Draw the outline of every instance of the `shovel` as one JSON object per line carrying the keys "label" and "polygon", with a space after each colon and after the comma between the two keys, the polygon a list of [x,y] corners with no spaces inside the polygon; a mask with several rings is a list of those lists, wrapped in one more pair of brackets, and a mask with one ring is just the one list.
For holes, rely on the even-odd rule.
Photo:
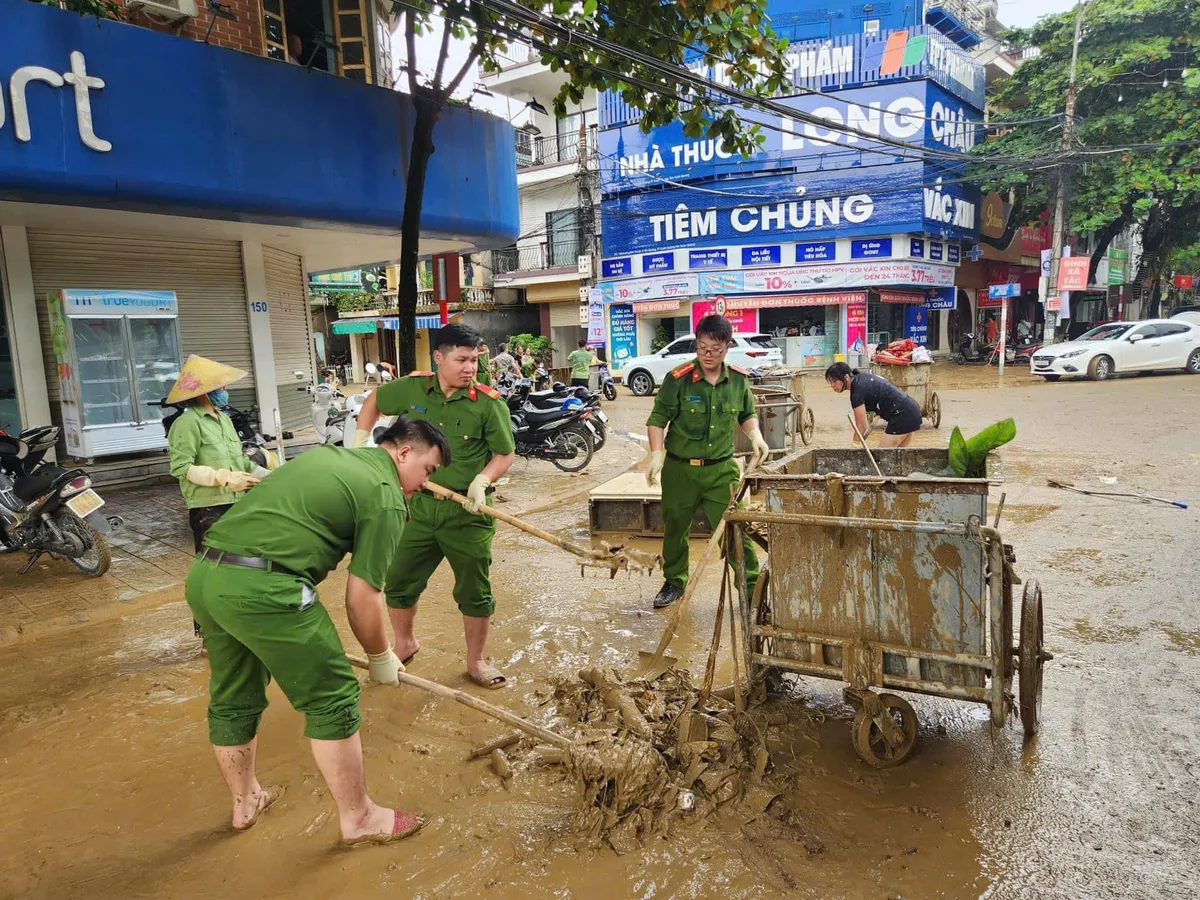
{"label": "shovel", "polygon": [[[400,683],[421,689],[458,702],[499,720],[514,726],[527,733],[557,746],[568,748],[574,746],[574,742],[569,739],[496,706],[459,690],[400,671],[398,677]],[[366,670],[369,666],[366,660],[347,653],[347,658],[352,666]]]}
{"label": "shovel", "polygon": [[1181,501],[1147,495],[1133,492],[1103,491],[1078,488],[1071,484],[1049,479],[1048,486],[1061,489],[1088,496],[1117,497],[1136,499],[1146,503],[1157,502],[1188,510],[1188,504]]}
{"label": "shovel", "polygon": [[[575,543],[533,526],[516,517],[485,505],[480,507],[480,512],[567,551],[583,559],[583,566],[608,569],[612,578],[621,570],[649,574],[662,565],[662,556],[652,555],[632,548],[614,547],[601,541],[602,550],[598,550]],[[465,504],[470,502],[468,498],[444,487],[427,482],[423,489],[440,498]]]}
{"label": "shovel", "polygon": [[[689,578],[688,584],[683,595],[675,603],[658,645],[653,652],[639,651],[640,670],[638,674],[640,678],[653,679],[669,670],[679,661],[674,658],[663,654],[675,636],[675,631],[683,611],[696,589],[707,566],[715,555],[724,532],[725,520],[723,515],[721,520],[715,527],[696,569]],[[729,508],[735,508],[744,496],[749,484],[743,480],[739,485]]]}

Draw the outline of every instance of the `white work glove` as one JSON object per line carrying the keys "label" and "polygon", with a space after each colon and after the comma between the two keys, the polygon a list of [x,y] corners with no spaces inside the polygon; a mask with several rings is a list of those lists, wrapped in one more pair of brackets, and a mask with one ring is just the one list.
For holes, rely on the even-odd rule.
{"label": "white work glove", "polygon": [[246,491],[258,484],[260,479],[252,474],[238,471],[231,471],[225,485],[233,492],[238,493]]}
{"label": "white work glove", "polygon": [[486,474],[480,473],[471,482],[466,494],[468,500],[462,504],[466,510],[474,514],[479,514],[481,507],[486,506],[486,491],[491,485],[491,480]]}
{"label": "white work glove", "polygon": [[748,435],[752,450],[751,468],[758,468],[769,458],[770,448],[762,435],[760,429],[756,428]]}
{"label": "white work glove", "polygon": [[360,448],[366,446],[371,436],[371,431],[368,430],[356,429],[352,443],[352,448]]}
{"label": "white work glove", "polygon": [[399,685],[398,673],[405,671],[404,665],[390,647],[385,651],[377,654],[368,654],[368,669],[370,680],[382,684]]}
{"label": "white work glove", "polygon": [[255,465],[254,468],[250,474],[260,481],[270,475],[271,471],[268,469],[261,466]]}
{"label": "white work glove", "polygon": [[186,480],[199,486],[210,487],[222,487],[228,484],[230,477],[233,473],[228,469],[214,469],[208,466],[192,465],[186,473]]}
{"label": "white work glove", "polygon": [[665,450],[655,450],[650,452],[649,461],[649,467],[646,473],[646,481],[649,486],[660,486],[660,477],[665,461]]}

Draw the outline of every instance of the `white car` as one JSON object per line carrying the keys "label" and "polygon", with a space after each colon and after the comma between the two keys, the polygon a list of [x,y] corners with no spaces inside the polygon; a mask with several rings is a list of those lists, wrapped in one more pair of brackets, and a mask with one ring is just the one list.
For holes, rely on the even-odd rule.
{"label": "white car", "polygon": [[1069,342],[1044,346],[1038,349],[1031,359],[1031,373],[1052,382],[1064,377],[1085,375],[1092,380],[1104,380],[1117,373],[1173,369],[1182,369],[1192,374],[1200,374],[1200,326],[1178,319],[1154,319],[1132,322],[1116,322],[1097,326]]}
{"label": "white car", "polygon": [[[622,379],[635,396],[648,396],[657,388],[672,369],[695,358],[696,354],[695,334],[691,334],[677,339],[657,353],[633,358],[625,362],[622,367]],[[781,365],[783,361],[783,353],[775,344],[770,334],[735,334],[725,362],[747,369],[764,368]]]}

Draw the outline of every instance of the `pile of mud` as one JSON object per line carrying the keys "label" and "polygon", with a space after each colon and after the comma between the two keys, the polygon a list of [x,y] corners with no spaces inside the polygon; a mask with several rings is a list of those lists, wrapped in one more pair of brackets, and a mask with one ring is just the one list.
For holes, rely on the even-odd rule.
{"label": "pile of mud", "polygon": [[736,713],[734,704],[714,694],[703,698],[687,672],[671,670],[654,679],[623,680],[616,672],[590,668],[578,672],[578,679],[558,682],[545,702],[553,705],[561,724],[556,729],[576,741],[570,751],[547,747],[534,748],[542,762],[564,764],[581,791],[581,804],[572,824],[580,839],[593,847],[608,843],[618,853],[633,851],[646,838],[666,835],[678,824],[703,821],[721,809],[734,808],[750,817],[762,812],[778,794],[764,779],[769,759],[765,741],[767,718],[763,712]]}

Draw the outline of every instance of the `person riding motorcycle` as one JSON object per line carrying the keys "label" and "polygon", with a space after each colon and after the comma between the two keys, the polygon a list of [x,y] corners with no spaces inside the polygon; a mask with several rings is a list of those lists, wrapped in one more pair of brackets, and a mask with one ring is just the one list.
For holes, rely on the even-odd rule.
{"label": "person riding motorcycle", "polygon": [[[166,400],[168,404],[186,404],[182,415],[171,425],[168,441],[171,475],[177,478],[186,504],[196,552],[200,553],[207,531],[235,503],[239,496],[269,474],[268,470],[255,464],[243,453],[241,440],[231,420],[220,408],[228,404],[227,385],[246,377],[247,372],[195,355],[190,355]],[[196,636],[201,637],[199,624],[193,623]]]}

